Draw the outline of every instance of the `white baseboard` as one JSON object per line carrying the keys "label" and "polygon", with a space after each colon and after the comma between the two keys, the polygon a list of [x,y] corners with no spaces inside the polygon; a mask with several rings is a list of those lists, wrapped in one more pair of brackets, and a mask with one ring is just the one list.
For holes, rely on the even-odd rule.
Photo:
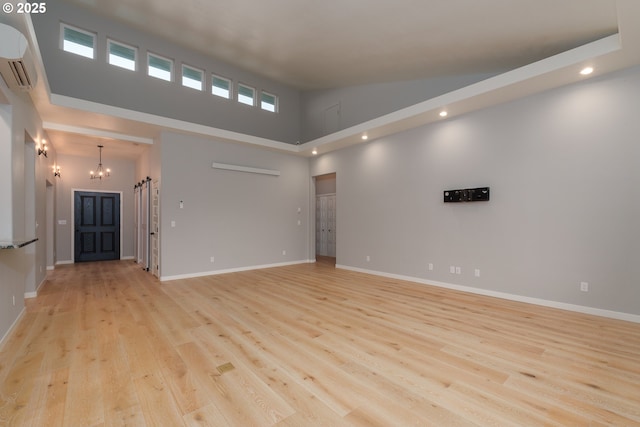
{"label": "white baseboard", "polygon": [[51,271],[55,270],[55,265],[50,265],[52,266],[47,266],[46,269],[47,271]]}
{"label": "white baseboard", "polygon": [[[66,265],[72,264],[76,263],[72,260],[60,260],[56,262],[56,265]],[[133,256],[124,256],[126,257],[121,257],[120,260],[135,260],[135,257]],[[52,265],[51,270],[53,270],[53,266]],[[49,269],[49,267],[46,268]]]}
{"label": "white baseboard", "polygon": [[640,315],[595,308],[535,298],[495,291],[453,284],[425,279],[383,272],[336,264],[337,268],[401,280],[414,282],[420,284],[450,289],[465,292],[509,300],[565,310],[614,319],[627,321],[635,323],[640,323]]}
{"label": "white baseboard", "polygon": [[21,311],[7,331],[4,335],[0,340],[0,351],[2,351],[6,340],[11,334],[13,332],[17,325],[24,315],[26,311],[26,307],[23,307]]}
{"label": "white baseboard", "polygon": [[35,292],[25,292],[24,297],[26,299],[33,298],[37,297],[39,289],[42,287],[46,280],[46,277],[45,277],[36,288]]}
{"label": "white baseboard", "polygon": [[298,260],[300,261],[287,262],[263,265],[250,266],[228,269],[210,271],[177,275],[169,276],[160,276],[160,282],[192,278],[223,274],[246,271],[293,265],[316,262],[311,260]]}

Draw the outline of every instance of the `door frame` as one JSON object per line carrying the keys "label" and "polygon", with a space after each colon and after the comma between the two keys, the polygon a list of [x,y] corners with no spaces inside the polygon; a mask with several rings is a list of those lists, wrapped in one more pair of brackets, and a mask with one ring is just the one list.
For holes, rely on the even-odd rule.
{"label": "door frame", "polygon": [[[335,257],[336,247],[336,228],[335,226],[337,222],[336,216],[337,210],[335,207],[336,205],[336,193],[324,193],[322,194],[316,194],[315,198],[316,198],[315,204],[316,214],[315,221],[316,219],[315,226],[315,235],[317,236],[318,232],[317,223],[317,215],[318,203],[320,199],[324,198],[333,197],[334,201],[334,207],[333,211],[334,215],[333,217],[334,221],[333,223],[334,227],[334,236],[333,243],[332,247],[333,251],[327,249],[328,254],[318,254],[318,241],[316,237],[315,245],[316,251],[316,255],[331,257]],[[333,252],[333,255],[330,253]]]}
{"label": "door frame", "polygon": [[[310,191],[311,195],[310,200],[309,223],[310,224],[309,231],[309,239],[310,245],[309,249],[311,256],[312,262],[315,262],[317,254],[316,251],[316,200],[319,195],[317,189],[317,178],[328,175],[333,175],[335,178],[336,186],[335,193],[330,193],[335,195],[337,204],[338,198],[338,175],[336,171],[331,171],[329,172],[321,173],[311,176],[310,183]],[[335,257],[337,262],[338,252],[338,247],[337,245],[338,237],[336,232],[335,238],[336,244],[336,252]],[[338,222],[337,211],[336,211],[336,231]]]}
{"label": "door frame", "polygon": [[72,258],[71,262],[75,264],[75,196],[75,192],[83,192],[104,193],[119,194],[120,202],[120,221],[119,225],[120,237],[120,260],[124,259],[123,258],[123,191],[107,190],[85,189],[73,188],[71,190],[71,238],[71,252]]}
{"label": "door frame", "polygon": [[[159,266],[160,268],[160,241],[161,237],[159,232],[160,218],[160,179],[153,179],[151,185],[151,203],[149,232],[151,242],[150,246],[151,260],[151,273],[159,279],[160,275]],[[157,212],[153,212],[156,210],[157,208]]]}

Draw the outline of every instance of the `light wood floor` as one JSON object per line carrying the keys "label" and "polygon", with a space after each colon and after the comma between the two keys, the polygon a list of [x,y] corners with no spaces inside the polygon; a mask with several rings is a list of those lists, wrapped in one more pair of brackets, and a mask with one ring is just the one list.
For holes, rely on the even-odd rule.
{"label": "light wood floor", "polygon": [[29,301],[27,312],[0,352],[0,426],[297,426],[544,426],[640,426],[640,325],[445,290],[335,269],[327,262],[161,283],[130,261],[63,265],[52,272],[37,298]]}

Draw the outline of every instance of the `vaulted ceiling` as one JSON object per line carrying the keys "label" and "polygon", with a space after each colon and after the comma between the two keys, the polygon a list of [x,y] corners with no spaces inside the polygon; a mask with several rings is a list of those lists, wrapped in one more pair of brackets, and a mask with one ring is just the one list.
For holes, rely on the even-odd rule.
{"label": "vaulted ceiling", "polygon": [[519,67],[615,33],[618,28],[616,0],[322,0],[181,0],[111,0],[107,2],[92,0],[62,0],[89,8],[92,12],[240,67],[304,89],[330,88],[367,83],[425,78],[454,74],[471,74],[503,71]]}
{"label": "vaulted ceiling", "polygon": [[[296,147],[274,141],[277,149],[309,156],[314,147],[322,153],[359,142],[363,130],[374,138],[437,120],[437,111],[445,105],[454,114],[460,114],[577,81],[577,66],[596,65],[595,76],[640,63],[640,2],[636,0],[304,0],[109,0],[58,0],[85,8],[93,13],[253,72],[307,90],[461,74],[498,73],[495,77],[401,111]],[[152,122],[135,122],[125,118],[51,104],[51,98],[41,86],[32,96],[59,151],[66,154],[83,155],[83,146],[94,156],[95,145],[109,139],[124,157],[134,158],[162,129],[183,130]],[[204,136],[220,137],[214,128]],[[84,128],[82,123],[92,123],[97,130]],[[240,141],[254,143],[251,138]]]}

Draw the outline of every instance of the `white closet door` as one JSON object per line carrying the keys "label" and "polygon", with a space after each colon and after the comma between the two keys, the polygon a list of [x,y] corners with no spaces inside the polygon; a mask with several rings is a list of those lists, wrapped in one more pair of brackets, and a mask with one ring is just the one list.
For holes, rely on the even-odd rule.
{"label": "white closet door", "polygon": [[151,270],[152,274],[159,278],[160,277],[159,268],[159,196],[159,185],[158,180],[154,180],[152,185],[151,218],[151,227],[150,225],[151,233]]}
{"label": "white closet door", "polygon": [[336,255],[336,200],[335,195],[327,196],[327,250],[328,256],[333,257],[337,256]]}
{"label": "white closet door", "polygon": [[316,197],[316,254],[322,256],[328,256],[335,257],[336,251],[335,237],[336,221],[335,194],[329,195],[320,195]]}

